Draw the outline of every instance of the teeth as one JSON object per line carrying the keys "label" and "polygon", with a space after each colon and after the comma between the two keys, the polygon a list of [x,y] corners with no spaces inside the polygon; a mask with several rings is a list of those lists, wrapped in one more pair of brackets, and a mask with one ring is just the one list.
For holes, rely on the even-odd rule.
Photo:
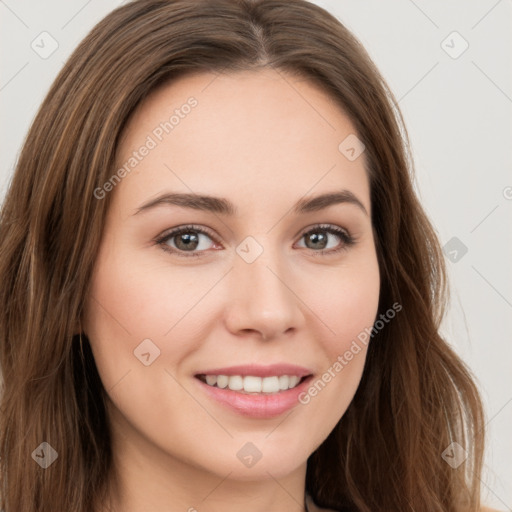
{"label": "teeth", "polygon": [[241,376],[230,376],[228,380],[228,385],[229,389],[234,390],[236,391],[244,389],[243,380]]}
{"label": "teeth", "polygon": [[280,390],[279,383],[279,378],[277,377],[266,377],[262,379],[262,392],[267,393],[274,393],[279,391]]}
{"label": "teeth", "polygon": [[208,385],[223,388],[228,388],[235,391],[242,391],[248,393],[275,393],[296,387],[302,378],[294,375],[271,376],[269,377],[247,376],[243,377],[239,375],[232,376],[220,375],[207,375],[202,377]]}
{"label": "teeth", "polygon": [[227,376],[223,375],[219,375],[218,377],[217,375],[217,387],[222,388],[226,388],[228,385],[229,380]]}
{"label": "teeth", "polygon": [[207,375],[206,377],[206,381],[208,385],[212,386],[216,384],[217,382],[217,376],[213,375]]}
{"label": "teeth", "polygon": [[300,379],[296,376],[291,376],[290,379],[289,383],[289,387],[291,388],[295,387],[298,383]]}
{"label": "teeth", "polygon": [[243,380],[243,387],[244,391],[249,392],[253,392],[260,393],[262,390],[262,380],[260,377],[250,376],[246,376]]}

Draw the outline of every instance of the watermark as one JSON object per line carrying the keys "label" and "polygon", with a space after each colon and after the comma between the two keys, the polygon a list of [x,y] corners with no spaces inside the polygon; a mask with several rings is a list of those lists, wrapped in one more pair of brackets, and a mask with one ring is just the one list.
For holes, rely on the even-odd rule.
{"label": "watermark", "polygon": [[396,301],[385,313],[380,314],[379,319],[377,319],[371,329],[367,327],[357,335],[357,339],[352,340],[350,347],[342,355],[338,355],[337,359],[307,390],[300,393],[297,400],[304,405],[308,404],[311,400],[311,398],[316,396],[330,382],[337,376],[362,349],[362,345],[367,346],[371,338],[377,334],[381,330],[402,310],[402,305]]}
{"label": "watermark", "polygon": [[338,149],[350,162],[354,161],[365,151],[366,147],[362,141],[354,134],[350,134],[339,144]]}
{"label": "watermark", "polygon": [[454,469],[458,468],[468,457],[467,451],[458,443],[454,441],[442,452],[441,457]]}
{"label": "watermark", "polygon": [[247,236],[236,248],[236,252],[246,263],[250,264],[254,262],[263,252],[263,247],[251,236]]}
{"label": "watermark", "polygon": [[236,454],[237,458],[248,468],[252,468],[262,457],[262,452],[251,442],[247,442]]}
{"label": "watermark", "polygon": [[149,366],[160,356],[161,352],[158,346],[150,339],[144,339],[133,351],[134,354],[144,366]]}
{"label": "watermark", "polygon": [[41,59],[48,59],[59,47],[57,40],[49,33],[47,31],[43,31],[31,42],[31,46],[32,50],[38,54]]}
{"label": "watermark", "polygon": [[451,262],[456,263],[462,259],[468,251],[468,247],[457,237],[452,237],[443,247],[443,252],[445,255]]}
{"label": "watermark", "polygon": [[31,456],[35,462],[39,464],[41,468],[46,469],[58,458],[58,453],[48,442],[43,442],[32,452]]}
{"label": "watermark", "polygon": [[159,123],[146,138],[145,142],[136,150],[132,152],[132,155],[123,164],[102,186],[95,189],[93,193],[96,199],[100,200],[104,198],[108,192],[112,191],[115,187],[125,177],[163,140],[165,136],[171,132],[198,104],[197,98],[191,97],[179,108],[176,108],[168,120]]}
{"label": "watermark", "polygon": [[447,55],[453,59],[457,59],[469,48],[469,44],[467,40],[457,31],[453,31],[442,41],[440,45]]}

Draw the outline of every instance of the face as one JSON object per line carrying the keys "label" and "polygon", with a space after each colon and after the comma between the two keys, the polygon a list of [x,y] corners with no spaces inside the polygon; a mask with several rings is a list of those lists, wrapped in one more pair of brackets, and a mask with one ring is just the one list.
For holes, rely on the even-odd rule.
{"label": "face", "polygon": [[223,75],[197,74],[179,79],[153,92],[132,116],[118,151],[117,176],[96,193],[100,200],[106,192],[113,195],[95,268],[83,326],[109,399],[108,412],[115,439],[128,439],[141,458],[150,455],[164,465],[178,464],[237,480],[267,478],[269,472],[278,479],[305,465],[308,456],[321,444],[344,414],[358,387],[368,347],[355,339],[375,322],[381,284],[371,222],[370,194],[363,153],[358,157],[339,149],[340,143],[356,133],[352,123],[333,100],[305,79],[271,70]]}

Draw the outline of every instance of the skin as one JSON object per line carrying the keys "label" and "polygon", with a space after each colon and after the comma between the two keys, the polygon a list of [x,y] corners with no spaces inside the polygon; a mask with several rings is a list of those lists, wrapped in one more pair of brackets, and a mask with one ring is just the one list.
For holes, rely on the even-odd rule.
{"label": "skin", "polygon": [[[351,162],[337,149],[341,141],[356,132],[351,122],[333,100],[306,79],[267,69],[218,75],[203,73],[181,78],[154,91],[135,111],[119,148],[118,163],[122,165],[155,128],[193,95],[199,104],[115,187],[93,276],[83,324],[108,396],[107,410],[112,429],[117,484],[112,490],[115,509],[127,512],[197,511],[202,512],[302,512],[307,458],[329,434],[345,412],[359,384],[366,356],[366,346],[306,406],[298,403],[293,409],[273,419],[246,418],[213,401],[203,392],[194,374],[202,369],[253,363],[265,364],[286,362],[308,367],[318,379],[348,348],[363,328],[372,326],[377,314],[380,279],[371,221],[370,191],[363,155]],[[234,217],[167,204],[135,214],[137,208],[164,192],[202,193],[229,199],[239,211]],[[210,230],[216,239],[200,234],[199,258],[168,253],[153,240],[171,229],[192,223]],[[319,224],[329,224],[346,230],[358,240],[337,253],[321,254],[304,233]],[[297,215],[290,210],[300,198],[347,189],[359,199],[366,211],[351,203],[333,205],[319,211]],[[151,365],[145,367],[133,353],[143,339],[151,339],[161,352]],[[236,253],[236,247],[250,235],[264,250],[250,265]],[[235,455],[249,441],[261,451],[262,458],[249,469]],[[344,245],[337,235],[328,233],[328,251]],[[177,237],[166,242],[168,247],[178,243]]]}

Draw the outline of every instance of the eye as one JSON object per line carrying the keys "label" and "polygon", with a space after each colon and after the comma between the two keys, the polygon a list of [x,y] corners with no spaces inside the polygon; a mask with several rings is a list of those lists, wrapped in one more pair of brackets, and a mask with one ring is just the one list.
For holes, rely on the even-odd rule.
{"label": "eye", "polygon": [[202,252],[208,250],[214,237],[205,229],[191,225],[181,227],[167,233],[155,240],[164,250],[178,255],[187,257],[194,256],[200,256]]}
{"label": "eye", "polygon": [[356,239],[345,230],[336,226],[330,225],[319,225],[305,232],[301,237],[301,242],[303,239],[305,244],[303,247],[313,250],[317,254],[335,254],[342,250],[346,250],[351,246],[355,244]]}
{"label": "eye", "polygon": [[[180,227],[166,233],[155,240],[156,244],[160,245],[163,250],[177,255],[181,257],[197,257],[201,255],[217,243],[213,234],[207,229],[193,225],[189,225]],[[342,250],[346,250],[356,243],[356,239],[345,230],[339,227],[332,225],[318,225],[303,233],[300,239],[305,241],[304,248],[312,250],[315,255],[334,254]]]}

